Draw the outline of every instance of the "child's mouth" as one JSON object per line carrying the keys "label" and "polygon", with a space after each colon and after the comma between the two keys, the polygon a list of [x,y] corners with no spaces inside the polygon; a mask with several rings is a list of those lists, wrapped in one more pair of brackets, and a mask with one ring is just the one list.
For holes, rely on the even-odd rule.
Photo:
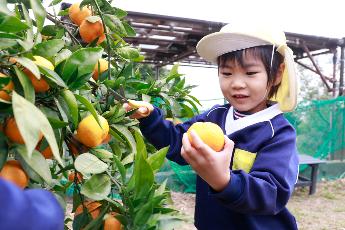
{"label": "child's mouth", "polygon": [[234,98],[239,99],[246,98],[249,96],[243,95],[233,95]]}

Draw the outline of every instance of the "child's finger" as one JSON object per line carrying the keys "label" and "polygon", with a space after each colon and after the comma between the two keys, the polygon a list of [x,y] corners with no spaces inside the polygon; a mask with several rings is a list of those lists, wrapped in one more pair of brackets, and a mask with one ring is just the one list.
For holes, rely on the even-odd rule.
{"label": "child's finger", "polygon": [[185,134],[184,132],[182,140],[181,155],[189,164],[193,164],[193,148],[190,143],[186,132]]}
{"label": "child's finger", "polygon": [[211,149],[208,145],[207,146],[194,130],[191,130],[190,134],[192,138],[192,145],[197,151],[202,152],[210,151]]}
{"label": "child's finger", "polygon": [[228,151],[231,150],[231,152],[234,147],[234,143],[233,141],[229,139],[227,135],[224,135],[224,141],[225,139],[224,148],[223,147],[224,151]]}
{"label": "child's finger", "polygon": [[132,107],[127,103],[125,103],[122,105],[126,112],[132,109]]}
{"label": "child's finger", "polygon": [[191,144],[188,137],[187,133],[184,133],[182,139],[182,145],[184,149],[184,150],[189,151],[190,151],[192,147],[191,148]]}

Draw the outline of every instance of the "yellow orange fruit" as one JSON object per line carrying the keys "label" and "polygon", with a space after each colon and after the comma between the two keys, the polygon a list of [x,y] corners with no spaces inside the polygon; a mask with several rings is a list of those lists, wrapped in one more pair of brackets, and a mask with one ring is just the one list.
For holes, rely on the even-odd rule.
{"label": "yellow orange fruit", "polygon": [[23,188],[27,187],[29,179],[28,175],[26,173],[23,169],[19,162],[15,160],[10,160],[6,162],[0,172],[0,177],[2,177],[4,179],[12,182],[21,188]]}
{"label": "yellow orange fruit", "polygon": [[[100,212],[101,208],[100,210],[101,204],[99,202],[93,201],[88,201],[84,203],[84,204],[88,211],[91,215],[93,219],[95,219],[99,216]],[[76,208],[75,213],[75,217],[83,213],[83,205],[80,205]]]}
{"label": "yellow orange fruit", "polygon": [[[16,143],[23,144],[24,144],[24,140],[21,135],[15,120],[14,117],[10,117],[12,118],[7,119],[4,129],[4,132],[7,137],[12,141]],[[40,141],[43,137],[42,133],[40,133],[39,135],[39,139]]]}
{"label": "yellow orange fruit", "polygon": [[93,74],[92,76],[95,81],[99,80],[98,79],[100,73],[101,74],[107,70],[108,70],[108,61],[107,61],[104,59],[99,59],[94,68]]}
{"label": "yellow orange fruit", "polygon": [[80,10],[80,3],[75,3],[70,6],[68,11],[69,15],[69,17],[71,20],[73,22],[79,26],[80,26],[83,20],[89,16],[91,16],[92,12],[91,11],[88,7],[84,6]]}
{"label": "yellow orange fruit", "polygon": [[103,140],[107,137],[109,130],[109,126],[107,120],[103,117],[98,115],[101,126],[101,128],[94,117],[90,114],[81,121],[78,126],[76,136],[79,141],[83,144],[88,147],[95,147],[101,144]]}
{"label": "yellow orange fruit", "polygon": [[85,20],[83,20],[79,28],[79,32],[82,39],[85,43],[90,43],[96,39],[97,37],[98,39],[97,44],[98,44],[102,43],[105,39],[105,37],[103,25],[100,21],[97,21],[93,23],[88,21],[86,18]]}
{"label": "yellow orange fruit", "polygon": [[190,133],[192,129],[193,130],[194,130],[201,140],[210,147],[217,152],[222,150],[224,146],[225,141],[224,136],[224,134],[222,130],[217,124],[210,122],[197,122],[193,124],[192,124],[188,130],[187,132],[189,140],[193,146],[193,141]]}
{"label": "yellow orange fruit", "polygon": [[115,217],[117,213],[113,212],[109,213],[104,222],[104,225],[103,229],[106,230],[121,230],[121,222],[115,218]]}
{"label": "yellow orange fruit", "polygon": [[103,139],[102,144],[107,144],[111,139],[111,135],[108,133],[106,137]]}
{"label": "yellow orange fruit", "polygon": [[[31,71],[25,68],[23,71],[29,78],[30,79],[35,90],[35,92],[45,92],[49,90],[50,86],[42,76],[40,77],[42,78],[38,79],[31,73]],[[34,63],[39,66],[42,66],[51,70],[54,70],[54,67],[52,63],[48,60],[40,56],[33,56],[34,58]]]}
{"label": "yellow orange fruit", "polygon": [[[8,84],[3,87],[2,88],[0,91],[0,97],[2,100],[9,101],[11,100],[11,96],[10,96],[8,91],[12,91],[14,87],[14,85],[12,81],[11,80]],[[0,77],[8,77],[2,73],[0,73]]]}

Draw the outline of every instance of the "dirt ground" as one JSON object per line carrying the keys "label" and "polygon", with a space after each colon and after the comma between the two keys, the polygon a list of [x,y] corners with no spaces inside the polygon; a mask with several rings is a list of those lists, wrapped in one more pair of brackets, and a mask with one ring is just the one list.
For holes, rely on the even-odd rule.
{"label": "dirt ground", "polygon": [[[317,192],[313,195],[308,195],[309,191],[307,187],[301,188],[297,188],[294,193],[287,206],[289,210],[293,213],[297,220],[298,224],[300,230],[345,230],[345,179],[338,179],[340,180],[319,182],[317,185]],[[172,197],[176,209],[180,210],[191,222],[186,223],[179,229],[184,230],[194,230],[196,229],[193,224],[194,206],[194,202],[195,194],[188,194],[172,192]]]}

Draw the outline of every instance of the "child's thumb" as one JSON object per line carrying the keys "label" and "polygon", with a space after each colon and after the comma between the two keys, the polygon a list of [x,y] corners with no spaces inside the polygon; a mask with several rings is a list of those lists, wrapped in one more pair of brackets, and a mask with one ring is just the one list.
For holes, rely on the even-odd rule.
{"label": "child's thumb", "polygon": [[233,141],[229,139],[227,135],[224,135],[224,141],[225,139],[224,147],[225,148],[223,148],[225,152],[229,152],[232,153],[234,147],[234,143]]}

